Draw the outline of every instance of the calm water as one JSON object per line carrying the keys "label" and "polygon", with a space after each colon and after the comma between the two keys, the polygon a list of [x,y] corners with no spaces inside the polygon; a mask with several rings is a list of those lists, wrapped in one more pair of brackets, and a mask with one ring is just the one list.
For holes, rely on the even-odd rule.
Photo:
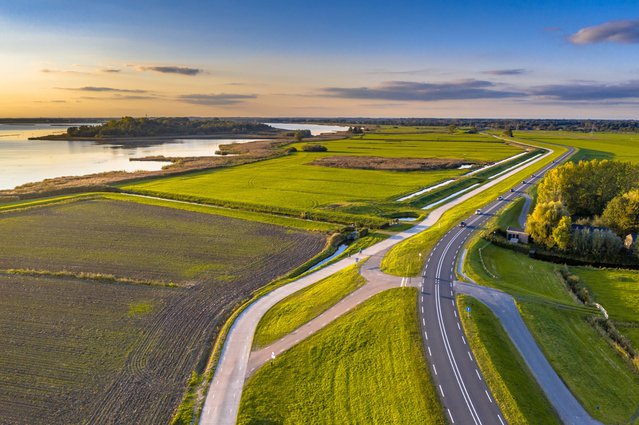
{"label": "calm water", "polygon": [[282,129],[287,130],[310,130],[312,135],[317,135],[325,133],[332,133],[340,131],[344,131],[349,130],[347,126],[318,125],[314,124],[308,124],[286,123],[265,123],[273,127]]}
{"label": "calm water", "polygon": [[[22,184],[55,177],[80,175],[110,171],[158,170],[169,163],[156,161],[130,161],[131,158],[160,155],[177,157],[182,156],[212,156],[221,144],[253,141],[248,139],[235,140],[179,139],[171,140],[164,143],[145,147],[129,147],[117,145],[107,145],[84,141],[31,141],[27,138],[56,133],[63,133],[68,125],[61,126],[48,124],[18,125],[0,124],[0,189],[10,189]],[[309,129],[315,134],[340,131],[343,127],[331,126],[278,124],[273,127],[289,129]]]}

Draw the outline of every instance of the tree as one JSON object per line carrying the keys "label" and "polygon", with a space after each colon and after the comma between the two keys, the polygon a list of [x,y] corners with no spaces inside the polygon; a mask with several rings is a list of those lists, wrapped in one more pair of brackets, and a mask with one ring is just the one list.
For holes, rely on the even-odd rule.
{"label": "tree", "polygon": [[548,202],[538,202],[533,212],[529,217],[526,225],[526,229],[535,242],[542,244],[549,248],[555,246],[556,242],[553,236],[553,230],[559,223],[563,217],[568,215],[568,211],[560,201],[552,201]]}
{"label": "tree", "polygon": [[624,236],[628,234],[639,232],[639,190],[635,189],[613,198],[606,207],[601,217],[605,225],[613,230],[620,236]]}
{"label": "tree", "polygon": [[571,240],[571,228],[572,222],[571,217],[566,215],[566,216],[561,217],[557,226],[553,229],[552,233],[552,237],[557,248],[563,251],[567,250],[570,244]]}
{"label": "tree", "polygon": [[571,236],[570,250],[579,256],[588,256],[590,251],[591,241],[591,232],[587,227],[582,229],[578,229],[573,232]]}
{"label": "tree", "polygon": [[508,127],[502,132],[503,136],[508,137],[513,137],[513,133],[511,128],[509,127]]}
{"label": "tree", "polygon": [[590,253],[594,259],[613,260],[619,254],[623,247],[623,241],[615,234],[611,231],[607,230],[596,229],[592,232],[591,247]]}
{"label": "tree", "polygon": [[302,147],[302,151],[309,152],[325,152],[328,150],[324,145],[318,144],[307,144]]}
{"label": "tree", "polygon": [[577,164],[571,162],[549,171],[539,185],[538,190],[538,202],[561,201],[573,215],[582,216],[592,216],[602,214],[607,205],[613,198],[638,186],[639,178],[639,166],[627,162],[591,160],[593,161],[582,161]]}
{"label": "tree", "polygon": [[456,132],[457,128],[457,126],[453,124],[449,124],[451,125],[448,125],[448,130],[449,134],[454,134]]}

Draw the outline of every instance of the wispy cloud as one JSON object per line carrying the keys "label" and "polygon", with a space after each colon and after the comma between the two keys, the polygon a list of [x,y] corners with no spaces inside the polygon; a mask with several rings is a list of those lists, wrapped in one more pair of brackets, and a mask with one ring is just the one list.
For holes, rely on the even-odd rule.
{"label": "wispy cloud", "polygon": [[202,69],[189,67],[177,66],[138,66],[137,68],[142,71],[150,71],[162,73],[167,74],[176,74],[190,76],[194,76],[200,74],[204,72]]}
{"label": "wispy cloud", "polygon": [[367,72],[367,74],[374,75],[411,75],[426,74],[434,72],[439,70],[431,68],[423,68],[421,69],[397,70],[378,70]]}
{"label": "wispy cloud", "polygon": [[125,95],[115,94],[111,96],[104,96],[100,97],[96,96],[82,96],[81,99],[88,100],[97,100],[101,101],[108,100],[112,101],[127,100],[146,100],[159,99],[159,96],[149,95]]}
{"label": "wispy cloud", "polygon": [[92,73],[86,71],[70,70],[55,69],[49,68],[44,68],[39,71],[46,74],[67,74],[84,75],[88,75]]}
{"label": "wispy cloud", "polygon": [[618,20],[604,23],[599,25],[587,27],[581,29],[569,37],[569,41],[575,44],[589,44],[607,42],[626,43],[624,44],[639,43],[639,20]]}
{"label": "wispy cloud", "polygon": [[522,75],[528,73],[528,70],[521,68],[517,68],[515,69],[503,69],[491,70],[483,71],[484,74],[499,76],[505,76]]}
{"label": "wispy cloud", "polygon": [[233,94],[221,93],[219,94],[188,94],[182,95],[177,98],[179,101],[192,104],[212,106],[220,106],[235,105],[243,102],[247,100],[256,98],[256,95],[248,94]]}
{"label": "wispy cloud", "polygon": [[612,84],[586,81],[579,81],[571,83],[536,86],[531,89],[531,94],[553,100],[566,101],[602,101],[620,99],[626,99],[639,98],[639,80],[633,80],[625,82]]}
{"label": "wispy cloud", "polygon": [[64,90],[74,91],[93,92],[100,92],[123,93],[147,93],[147,90],[135,89],[124,89],[108,87],[94,86],[86,86],[82,87],[73,88],[63,87],[57,87],[57,89]]}
{"label": "wispy cloud", "polygon": [[107,73],[120,73],[121,71],[121,69],[113,68],[105,68],[100,70],[102,71],[100,72]]}
{"label": "wispy cloud", "polygon": [[435,83],[400,81],[386,81],[375,87],[360,87],[354,88],[328,87],[321,90],[325,95],[342,98],[387,100],[394,101],[428,101],[474,99],[495,99],[522,96],[523,93],[498,88],[494,83],[487,81],[470,79],[449,82]]}

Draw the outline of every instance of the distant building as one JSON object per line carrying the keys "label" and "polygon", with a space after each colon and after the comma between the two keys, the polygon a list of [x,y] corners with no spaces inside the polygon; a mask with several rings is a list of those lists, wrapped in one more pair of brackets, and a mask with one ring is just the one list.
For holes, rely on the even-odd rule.
{"label": "distant building", "polygon": [[522,229],[518,227],[511,227],[509,226],[506,231],[507,235],[507,239],[512,243],[522,243],[527,244],[529,241],[529,234]]}

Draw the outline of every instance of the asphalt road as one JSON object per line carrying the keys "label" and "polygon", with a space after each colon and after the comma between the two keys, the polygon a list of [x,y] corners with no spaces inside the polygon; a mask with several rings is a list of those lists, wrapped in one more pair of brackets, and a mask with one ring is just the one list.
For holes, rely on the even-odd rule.
{"label": "asphalt road", "polygon": [[548,170],[556,166],[572,154],[572,149],[553,163],[549,164],[524,183],[517,185],[515,191],[503,194],[503,200],[496,200],[483,208],[481,215],[475,215],[465,220],[467,227],[454,227],[442,237],[431,252],[423,269],[421,292],[419,299],[419,309],[422,334],[426,355],[438,392],[451,423],[458,424],[504,424],[505,420],[481,374],[466,340],[461,325],[454,295],[455,265],[460,251],[467,239],[498,211],[520,195],[524,189],[535,182]]}
{"label": "asphalt road", "polygon": [[[248,306],[237,318],[229,331],[212,381],[207,394],[201,415],[200,424],[207,425],[235,424],[245,380],[250,373],[249,360],[255,331],[260,320],[269,309],[287,296],[300,290],[353,264],[353,259],[345,259],[311,273],[299,279],[268,293]],[[540,157],[497,178],[433,210],[425,220],[405,231],[390,237],[364,250],[361,257],[369,257],[381,253],[398,243],[427,229],[436,223],[446,211],[484,191],[537,162],[553,152],[548,152]]]}

